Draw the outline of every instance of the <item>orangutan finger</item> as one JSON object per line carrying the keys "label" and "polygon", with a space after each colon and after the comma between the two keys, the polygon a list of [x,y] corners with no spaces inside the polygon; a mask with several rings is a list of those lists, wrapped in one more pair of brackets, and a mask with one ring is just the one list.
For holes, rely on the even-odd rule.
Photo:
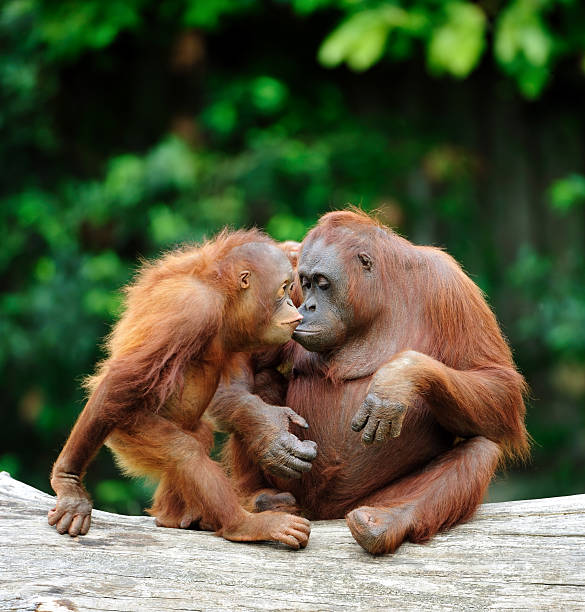
{"label": "orangutan finger", "polygon": [[367,444],[371,444],[374,440],[376,433],[377,428],[379,424],[379,419],[372,417],[370,417],[365,427],[362,435],[362,439],[363,443]]}
{"label": "orangutan finger", "polygon": [[364,403],[360,407],[354,416],[351,423],[351,427],[353,431],[360,431],[365,425],[371,412],[371,410],[367,397]]}
{"label": "orangutan finger", "polygon": [[299,415],[291,409],[288,409],[291,411],[288,413],[288,417],[290,421],[290,422],[301,427],[305,429],[309,429],[309,426],[305,419]]}

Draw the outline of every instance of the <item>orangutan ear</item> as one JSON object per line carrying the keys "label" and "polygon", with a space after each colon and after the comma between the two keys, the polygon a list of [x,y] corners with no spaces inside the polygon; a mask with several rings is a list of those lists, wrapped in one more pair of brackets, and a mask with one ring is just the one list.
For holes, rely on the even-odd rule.
{"label": "orangutan ear", "polygon": [[249,288],[250,284],[250,275],[251,275],[250,271],[242,271],[240,274],[240,284],[241,288],[245,289]]}
{"label": "orangutan ear", "polygon": [[371,257],[368,253],[364,252],[360,252],[358,255],[358,259],[359,259],[362,266],[365,270],[371,270],[373,266],[373,261]]}

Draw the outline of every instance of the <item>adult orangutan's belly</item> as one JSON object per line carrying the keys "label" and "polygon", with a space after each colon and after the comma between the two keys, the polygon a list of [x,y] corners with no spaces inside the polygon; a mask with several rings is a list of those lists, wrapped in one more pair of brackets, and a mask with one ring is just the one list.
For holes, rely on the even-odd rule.
{"label": "adult orangutan's belly", "polygon": [[303,376],[290,381],[286,404],[306,419],[309,424],[309,430],[295,429],[294,433],[301,438],[314,440],[318,446],[318,455],[311,470],[296,481],[277,479],[275,483],[278,488],[291,491],[311,519],[341,518],[362,498],[420,467],[452,445],[453,436],[441,429],[427,407],[422,402],[408,410],[400,437],[380,443],[367,446],[361,442],[361,432],[354,432],[351,428],[351,420],[365,397],[370,378],[348,381],[338,386],[317,376],[309,377]]}

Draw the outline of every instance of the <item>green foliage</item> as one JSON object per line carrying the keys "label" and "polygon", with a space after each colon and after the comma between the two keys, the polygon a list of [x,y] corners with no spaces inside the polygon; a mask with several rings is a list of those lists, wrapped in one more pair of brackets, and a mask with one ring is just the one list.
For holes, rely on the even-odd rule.
{"label": "green foliage", "polygon": [[552,207],[556,210],[563,214],[567,213],[575,207],[585,203],[585,176],[576,174],[573,174],[565,178],[555,182],[550,189],[549,195]]}
{"label": "green foliage", "polygon": [[[562,258],[554,258],[549,255],[540,254],[528,245],[523,245],[514,264],[509,270],[510,280],[525,297],[528,303],[535,304],[536,308],[529,309],[518,321],[519,336],[525,340],[538,338],[562,362],[585,362],[585,268],[585,253],[582,245],[572,244],[563,254]],[[554,182],[549,189],[550,207],[564,217],[579,205],[585,203],[585,176],[573,174]]]}
{"label": "green foliage", "polygon": [[526,298],[528,303],[535,304],[535,308],[527,309],[526,314],[517,322],[520,339],[525,340],[537,338],[562,360],[577,361],[585,362],[585,284],[578,280],[585,278],[585,258],[582,253],[568,253],[565,261],[554,261],[549,257],[541,255],[525,244],[520,250],[516,261],[509,271],[511,281]]}
{"label": "green foliage", "polygon": [[389,35],[396,30],[411,36],[422,35],[427,25],[427,17],[419,11],[408,11],[395,5],[383,5],[378,8],[360,11],[353,14],[334,31],[328,37],[323,43],[319,51],[319,60],[326,66],[333,67],[346,60],[349,67],[357,71],[366,70],[382,58]]}
{"label": "green foliage", "polygon": [[290,214],[277,214],[271,218],[266,227],[266,231],[277,240],[281,241],[292,240],[301,241],[309,228],[298,218]]}
{"label": "green foliage", "polygon": [[498,21],[494,51],[497,59],[506,72],[514,76],[522,92],[529,98],[537,97],[549,78],[551,64],[555,43],[552,32],[546,25],[543,19],[543,11],[553,3],[547,2],[536,2],[532,0],[513,0],[502,13]]}
{"label": "green foliage", "polygon": [[183,21],[185,25],[196,27],[213,29],[218,26],[222,17],[228,15],[249,9],[256,4],[255,0],[212,0],[208,1],[194,0],[188,0],[183,15]]}
{"label": "green foliage", "polygon": [[[48,51],[50,58],[71,58],[88,48],[98,49],[108,46],[121,31],[138,27],[141,19],[140,11],[146,3],[145,0],[109,0],[105,2],[98,0],[71,0],[59,2],[45,2],[40,5],[36,27],[40,40]],[[31,9],[36,3],[29,2]]]}
{"label": "green foliage", "polygon": [[485,15],[478,6],[464,2],[447,2],[444,7],[445,21],[433,30],[428,45],[428,61],[430,69],[435,73],[448,72],[457,77],[462,78],[467,76],[478,64],[485,46]]}
{"label": "green foliage", "polygon": [[[545,212],[533,209],[517,228],[559,223],[559,240],[526,240],[524,246],[500,253],[499,197],[513,201],[510,178],[499,177],[489,193],[484,186],[502,152],[491,156],[476,141],[472,116],[486,111],[477,102],[503,100],[526,113],[553,85],[570,98],[583,78],[584,6],[575,0],[507,0],[502,2],[335,0],[168,0],[90,1],[8,0],[0,6],[0,147],[1,153],[0,244],[0,365],[2,394],[0,467],[45,489],[49,467],[84,401],[79,383],[102,356],[100,342],[121,310],[121,288],[131,277],[140,257],[153,257],[182,241],[198,241],[226,226],[260,225],[278,240],[300,240],[322,212],[350,203],[378,210],[382,219],[416,241],[441,244],[463,262],[498,307],[523,369],[531,381],[551,380],[538,394],[557,404],[565,420],[550,427],[536,407],[530,423],[539,442],[550,449],[548,491],[565,481],[565,492],[581,483],[570,466],[584,460],[585,452],[574,432],[585,424],[584,393],[578,382],[585,363],[585,271],[582,226],[585,180],[575,160],[560,144],[545,160],[560,180],[545,178],[533,191]],[[98,506],[136,513],[148,503],[149,486],[120,479],[107,453],[102,453],[87,477]],[[578,119],[562,121],[567,108],[551,98],[560,129],[577,151],[582,130]],[[530,146],[510,140],[509,147],[517,158],[532,160]],[[481,67],[490,85],[468,78]],[[509,83],[534,102],[522,106]]]}
{"label": "green foliage", "polygon": [[531,99],[538,97],[549,80],[556,63],[566,57],[582,57],[582,36],[585,17],[583,8],[575,0],[511,0],[501,3],[495,16],[493,4],[458,0],[443,2],[431,2],[421,0],[413,2],[336,2],[340,9],[348,13],[347,17],[324,41],[317,56],[323,65],[333,67],[345,61],[352,70],[361,71],[369,69],[387,54],[398,61],[412,56],[416,47],[409,43],[416,40],[426,47],[428,67],[433,74],[449,74],[457,78],[465,78],[478,66],[486,46],[486,25],[488,16],[495,17],[495,34],[493,38],[493,50],[496,60],[503,71],[514,79],[523,95]]}
{"label": "green foliage", "polygon": [[154,492],[154,485],[141,481],[137,481],[114,479],[103,479],[96,485],[95,494],[99,500],[104,510],[134,515],[141,514],[144,507],[148,506],[149,502],[149,498]]}

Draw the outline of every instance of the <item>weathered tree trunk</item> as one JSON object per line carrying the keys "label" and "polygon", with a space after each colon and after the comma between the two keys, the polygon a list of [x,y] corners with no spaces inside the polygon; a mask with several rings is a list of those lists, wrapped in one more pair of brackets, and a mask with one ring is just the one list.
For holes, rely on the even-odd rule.
{"label": "weathered tree trunk", "polygon": [[233,544],[209,533],[156,528],[151,518],[122,516],[96,511],[89,535],[76,538],[58,535],[47,523],[46,512],[52,506],[53,498],[11,478],[6,472],[0,474],[0,610],[269,610],[480,609],[585,610],[585,495],[484,505],[473,521],[436,537],[429,545],[404,544],[395,555],[371,557],[354,542],[343,520],[315,522],[308,548],[297,552],[276,544]]}

